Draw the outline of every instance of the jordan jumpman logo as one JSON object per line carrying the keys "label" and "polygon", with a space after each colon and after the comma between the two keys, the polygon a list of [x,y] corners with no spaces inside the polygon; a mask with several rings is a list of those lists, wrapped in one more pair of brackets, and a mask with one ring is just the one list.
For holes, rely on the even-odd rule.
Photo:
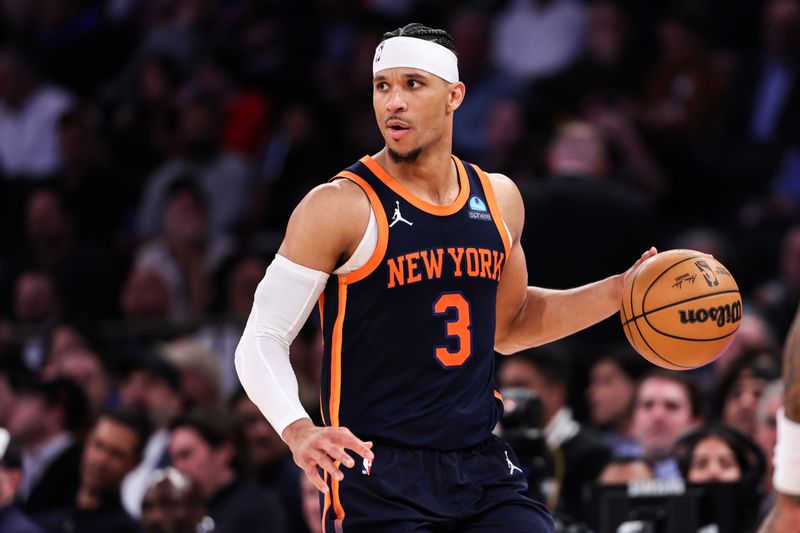
{"label": "jordan jumpman logo", "polygon": [[399,201],[396,201],[396,208],[395,208],[391,224],[389,226],[390,228],[394,226],[397,222],[403,222],[409,225],[409,226],[413,226],[413,223],[403,218],[400,212],[399,205]]}

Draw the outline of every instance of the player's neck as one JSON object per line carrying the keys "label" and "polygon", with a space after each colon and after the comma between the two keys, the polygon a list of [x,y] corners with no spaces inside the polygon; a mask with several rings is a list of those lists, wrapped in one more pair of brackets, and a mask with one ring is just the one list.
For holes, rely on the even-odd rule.
{"label": "player's neck", "polygon": [[373,158],[395,179],[420,198],[435,205],[449,205],[455,200],[460,191],[460,184],[456,167],[451,157],[450,145],[445,147],[430,147],[423,152],[415,162],[395,162],[385,148]]}

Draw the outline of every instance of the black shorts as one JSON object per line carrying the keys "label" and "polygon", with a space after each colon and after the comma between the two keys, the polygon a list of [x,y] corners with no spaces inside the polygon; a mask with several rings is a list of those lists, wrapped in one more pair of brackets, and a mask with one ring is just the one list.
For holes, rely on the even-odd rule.
{"label": "black shorts", "polygon": [[484,533],[553,533],[552,517],[543,505],[529,498],[526,479],[510,446],[500,439],[493,436],[480,444],[467,450],[447,451],[418,450],[377,445],[373,449],[375,457],[372,465],[365,465],[360,457],[352,454],[357,464],[352,469],[342,468],[345,477],[341,483],[332,483],[328,475],[329,495],[322,497],[324,533],[433,532]]}

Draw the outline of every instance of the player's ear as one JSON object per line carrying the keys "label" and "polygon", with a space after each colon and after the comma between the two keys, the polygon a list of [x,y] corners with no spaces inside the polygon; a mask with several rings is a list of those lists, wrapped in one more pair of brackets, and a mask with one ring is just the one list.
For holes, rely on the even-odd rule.
{"label": "player's ear", "polygon": [[454,112],[462,103],[465,95],[466,89],[463,82],[456,82],[449,85],[449,89],[446,109],[448,114]]}

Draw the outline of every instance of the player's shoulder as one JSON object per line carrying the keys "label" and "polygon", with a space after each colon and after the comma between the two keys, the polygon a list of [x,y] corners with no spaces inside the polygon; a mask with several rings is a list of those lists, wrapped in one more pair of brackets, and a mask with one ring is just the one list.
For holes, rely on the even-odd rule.
{"label": "player's shoulder", "polygon": [[522,197],[518,187],[514,181],[506,175],[501,173],[491,173],[487,172],[486,174],[489,179],[499,209],[504,220],[512,232],[515,236],[521,232],[524,221],[524,207]]}
{"label": "player's shoulder", "polygon": [[351,218],[347,215],[354,215],[358,219],[361,211],[366,212],[369,208],[369,201],[365,193],[359,185],[347,179],[337,179],[314,187],[303,199],[298,206],[298,210],[307,215],[312,215],[336,219]]}

